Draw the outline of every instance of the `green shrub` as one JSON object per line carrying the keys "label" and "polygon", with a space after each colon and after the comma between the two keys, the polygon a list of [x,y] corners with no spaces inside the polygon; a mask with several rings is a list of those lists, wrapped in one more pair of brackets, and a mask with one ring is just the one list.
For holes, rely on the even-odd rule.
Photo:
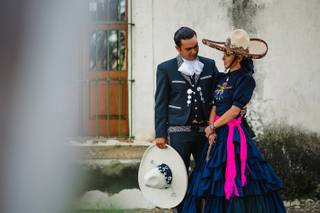
{"label": "green shrub", "polygon": [[257,145],[267,160],[273,167],[284,182],[284,189],[282,192],[285,199],[302,198],[307,197],[320,198],[320,139],[319,135],[304,130],[300,128],[274,126],[264,130],[264,134],[259,137],[256,141]]}

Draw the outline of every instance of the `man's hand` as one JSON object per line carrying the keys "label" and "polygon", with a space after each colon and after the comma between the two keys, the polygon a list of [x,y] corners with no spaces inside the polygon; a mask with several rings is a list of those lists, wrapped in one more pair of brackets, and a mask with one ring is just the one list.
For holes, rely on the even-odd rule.
{"label": "man's hand", "polygon": [[247,111],[247,105],[243,107],[240,112],[240,115],[243,117],[246,115]]}
{"label": "man's hand", "polygon": [[160,137],[162,138],[156,138],[153,142],[158,148],[162,149],[166,148],[167,140],[167,139]]}
{"label": "man's hand", "polygon": [[214,133],[214,131],[211,127],[210,129],[210,126],[207,126],[205,129],[205,133],[207,138],[210,137],[208,136]]}

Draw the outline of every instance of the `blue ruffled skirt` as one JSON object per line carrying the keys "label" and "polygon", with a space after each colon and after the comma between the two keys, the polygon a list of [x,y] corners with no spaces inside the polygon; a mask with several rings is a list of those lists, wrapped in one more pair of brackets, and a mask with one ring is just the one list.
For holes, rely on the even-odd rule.
{"label": "blue ruffled skirt", "polygon": [[286,212],[283,202],[278,192],[283,186],[282,182],[275,173],[270,165],[266,162],[249,135],[245,128],[243,128],[246,136],[247,144],[247,152],[246,173],[247,183],[243,188],[241,185],[239,152],[240,154],[240,137],[237,129],[234,130],[234,142],[236,155],[236,165],[237,169],[236,184],[238,188],[239,196],[233,196],[230,200],[226,200],[224,192],[225,172],[227,153],[227,149],[228,125],[217,129],[217,138],[215,146],[211,151],[209,159],[206,161],[207,145],[202,154],[200,162],[196,167],[190,177],[189,184],[183,207],[183,212],[190,213],[202,212],[200,206],[205,207],[203,212],[218,213],[226,212],[239,213],[281,213]]}

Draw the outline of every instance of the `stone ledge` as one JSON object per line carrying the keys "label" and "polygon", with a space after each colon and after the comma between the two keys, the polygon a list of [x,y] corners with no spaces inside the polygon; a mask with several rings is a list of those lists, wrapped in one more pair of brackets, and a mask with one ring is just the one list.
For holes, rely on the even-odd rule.
{"label": "stone ledge", "polygon": [[89,143],[77,143],[73,141],[67,145],[76,152],[78,157],[82,160],[99,159],[108,159],[112,160],[116,159],[118,160],[141,159],[145,150],[147,149],[151,142],[136,142],[130,143],[113,140],[109,141],[99,142],[95,144]]}

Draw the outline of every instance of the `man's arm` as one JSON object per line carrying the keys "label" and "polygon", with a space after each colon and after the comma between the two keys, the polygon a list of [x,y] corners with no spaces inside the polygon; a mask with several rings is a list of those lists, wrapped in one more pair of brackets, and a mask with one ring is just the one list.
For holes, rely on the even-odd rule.
{"label": "man's arm", "polygon": [[156,82],[155,104],[155,129],[156,135],[155,144],[160,148],[165,148],[165,144],[167,143],[167,133],[168,113],[169,91],[169,81],[167,76],[164,70],[160,69],[158,65],[157,71]]}

